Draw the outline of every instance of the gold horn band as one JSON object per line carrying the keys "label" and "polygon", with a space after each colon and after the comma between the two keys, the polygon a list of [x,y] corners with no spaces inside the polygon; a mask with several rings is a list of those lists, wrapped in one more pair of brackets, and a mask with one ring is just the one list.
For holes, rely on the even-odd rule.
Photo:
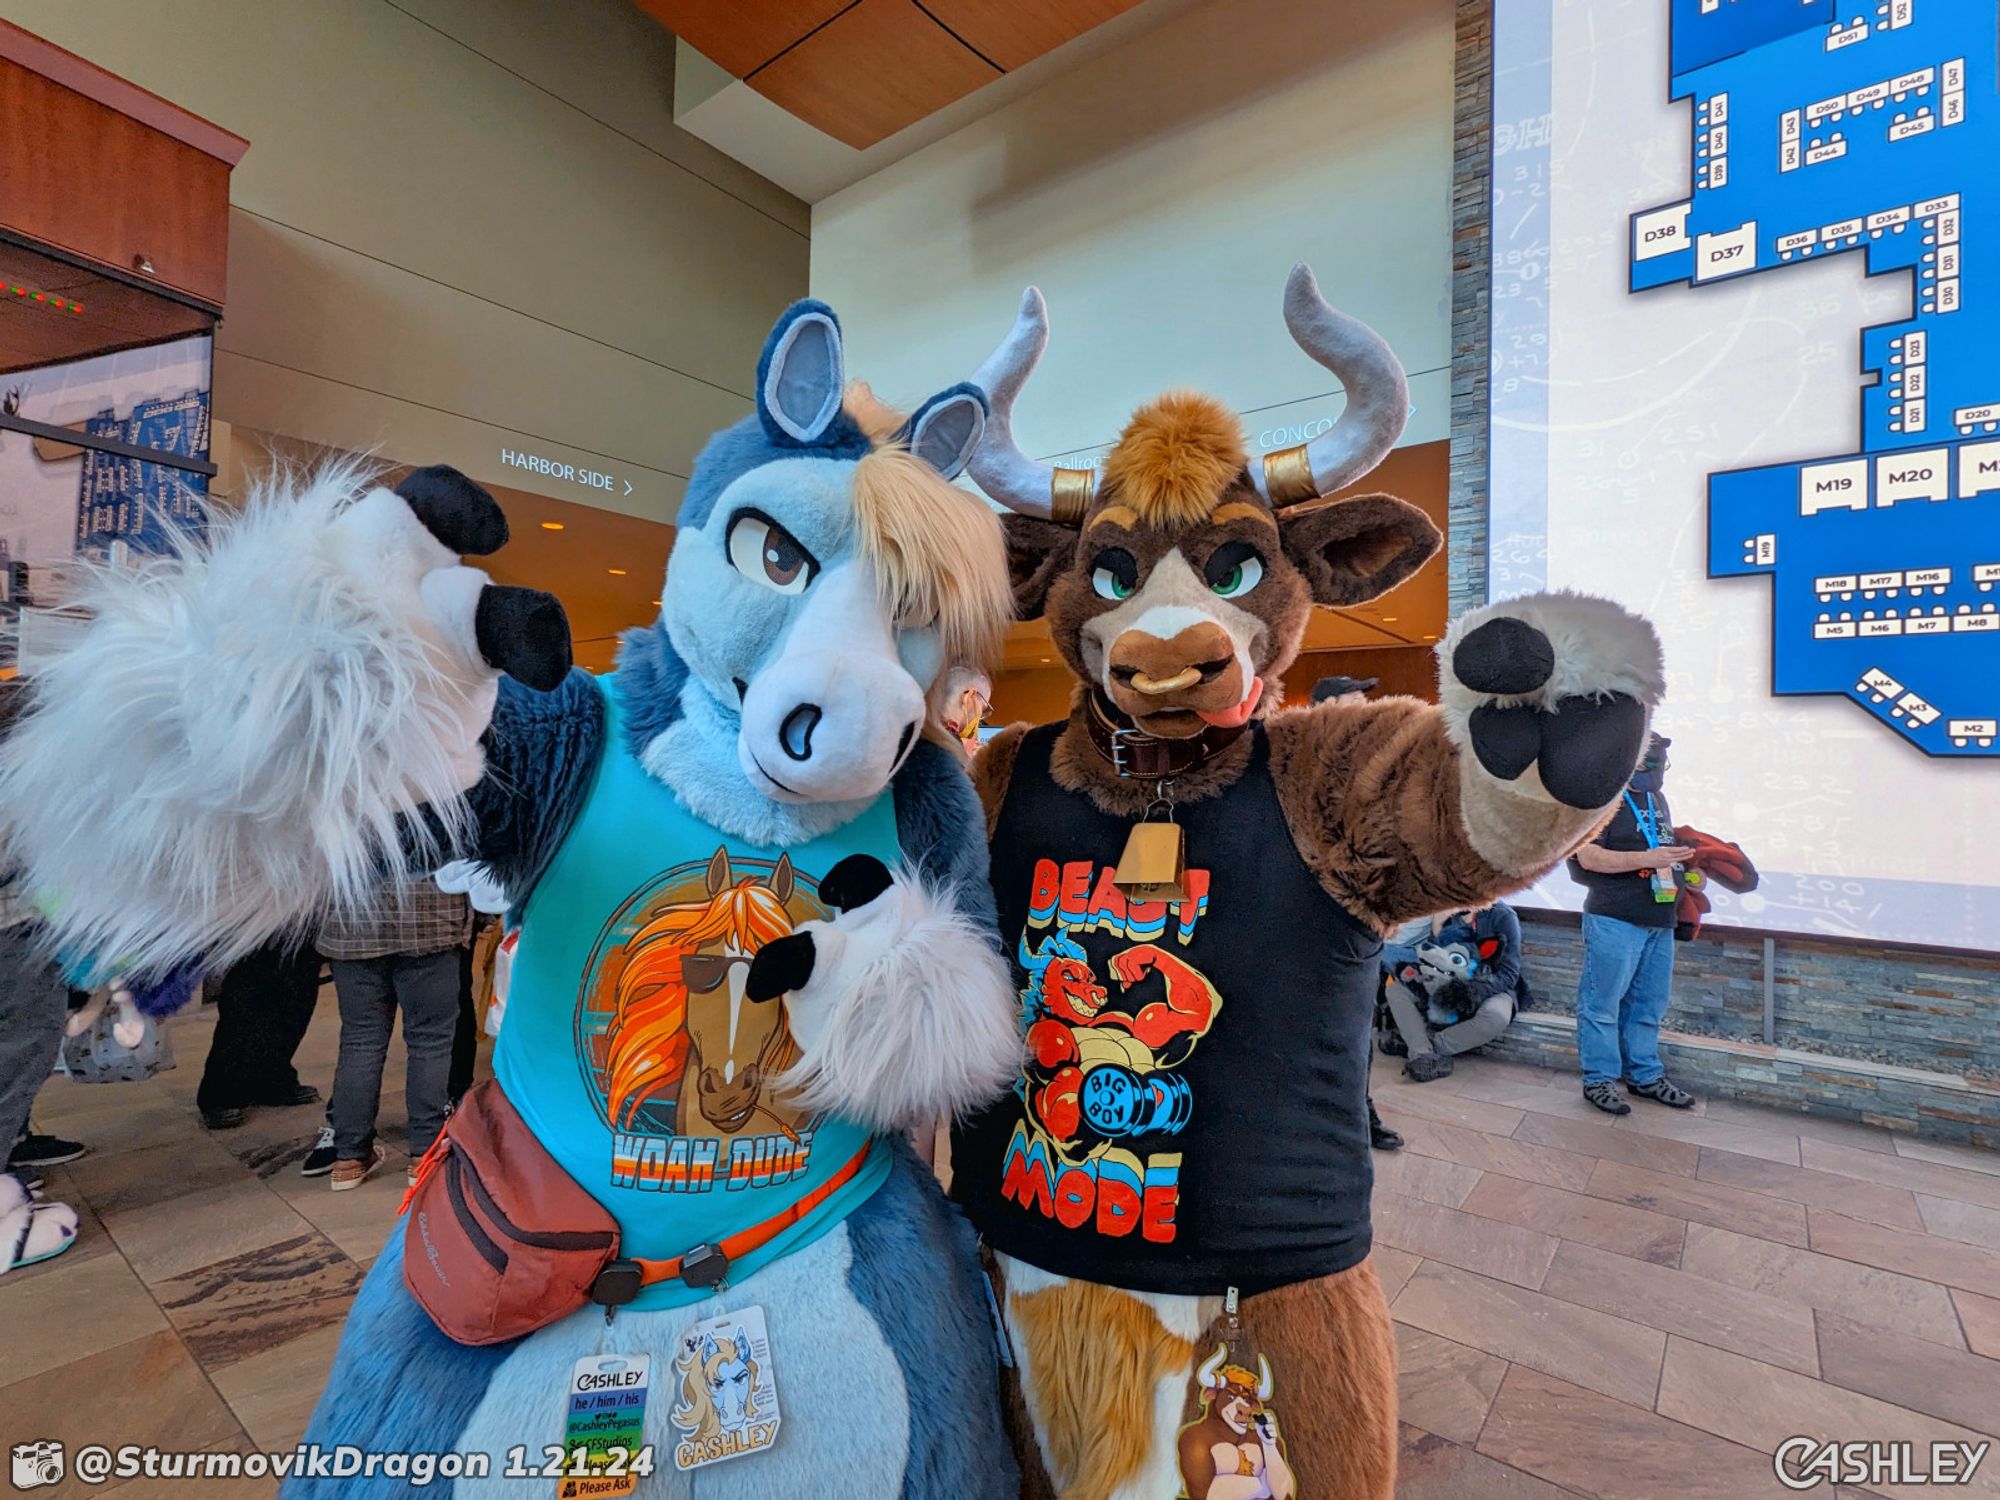
{"label": "gold horn band", "polygon": [[1080,528],[1094,496],[1096,481],[1096,470],[1088,468],[1068,468],[1057,466],[1051,470],[1051,519],[1059,524]]}
{"label": "gold horn band", "polygon": [[1320,492],[1313,474],[1307,445],[1298,445],[1266,454],[1262,460],[1266,495],[1275,510],[1319,498]]}

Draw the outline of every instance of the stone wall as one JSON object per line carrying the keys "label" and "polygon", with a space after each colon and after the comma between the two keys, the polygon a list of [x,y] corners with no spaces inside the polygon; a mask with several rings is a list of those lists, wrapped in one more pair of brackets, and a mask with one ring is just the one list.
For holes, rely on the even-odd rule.
{"label": "stone wall", "polygon": [[[1764,956],[1761,938],[1709,935],[1677,946],[1673,1004],[1666,1021],[1668,1066],[1693,1089],[1948,1139],[2000,1147],[2000,960],[1779,937],[1773,945],[1773,1023],[1767,1040],[1764,1015]],[[1501,1055],[1566,1070],[1576,1068],[1573,1015],[1582,953],[1581,932],[1574,916],[1523,912],[1523,965],[1536,991],[1536,1005],[1502,1041]]]}

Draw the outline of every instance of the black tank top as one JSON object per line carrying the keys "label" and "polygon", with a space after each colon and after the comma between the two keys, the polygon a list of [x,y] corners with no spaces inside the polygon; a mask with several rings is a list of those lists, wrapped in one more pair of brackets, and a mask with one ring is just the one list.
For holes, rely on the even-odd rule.
{"label": "black tank top", "polygon": [[1178,810],[1186,835],[1186,902],[1129,903],[1111,881],[1131,824],[1058,787],[1049,771],[1060,723],[1025,735],[992,839],[992,872],[1000,929],[1021,987],[1029,1062],[1013,1091],[954,1131],[952,1192],[993,1247],[1056,1274],[1136,1290],[1182,1294],[1251,1293],[1343,1270],[1363,1260],[1371,1245],[1366,1078],[1380,939],[1325,892],[1295,849],[1272,783],[1265,730],[1256,725],[1248,770],[1225,794]]}

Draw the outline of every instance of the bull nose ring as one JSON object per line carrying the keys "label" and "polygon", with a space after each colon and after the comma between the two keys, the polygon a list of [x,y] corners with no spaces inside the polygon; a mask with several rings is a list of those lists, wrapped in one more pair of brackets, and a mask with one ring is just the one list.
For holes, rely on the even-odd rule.
{"label": "bull nose ring", "polygon": [[1134,673],[1130,684],[1139,692],[1153,696],[1166,694],[1191,686],[1200,681],[1202,674],[1198,667],[1188,666],[1170,677],[1155,679],[1143,673]]}

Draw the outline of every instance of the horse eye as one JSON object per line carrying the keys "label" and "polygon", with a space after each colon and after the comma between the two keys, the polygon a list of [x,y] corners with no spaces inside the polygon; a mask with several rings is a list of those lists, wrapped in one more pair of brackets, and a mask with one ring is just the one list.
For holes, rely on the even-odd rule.
{"label": "horse eye", "polygon": [[803,594],[820,568],[818,562],[785,528],[758,512],[746,510],[735,515],[728,526],[726,546],[731,563],[743,576],[786,595]]}
{"label": "horse eye", "polygon": [[1099,553],[1093,561],[1091,577],[1093,589],[1101,597],[1118,601],[1127,598],[1136,590],[1138,572],[1136,560],[1123,548],[1109,548]]}

